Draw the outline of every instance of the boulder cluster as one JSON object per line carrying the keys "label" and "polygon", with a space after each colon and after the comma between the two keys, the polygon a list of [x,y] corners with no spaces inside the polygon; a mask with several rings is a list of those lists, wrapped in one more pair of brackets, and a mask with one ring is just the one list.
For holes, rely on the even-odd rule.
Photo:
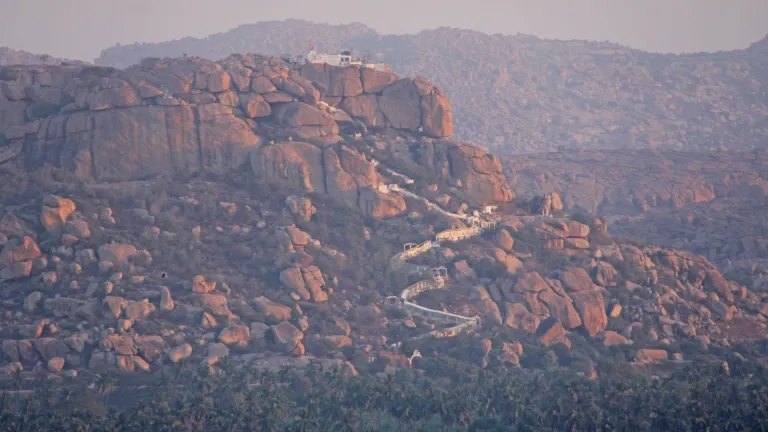
{"label": "boulder cluster", "polygon": [[254,175],[266,181],[287,181],[305,192],[326,193],[376,218],[393,217],[406,211],[401,197],[380,193],[381,179],[372,161],[353,147],[342,144],[341,131],[387,131],[421,137],[413,140],[422,149],[404,154],[406,158],[444,179],[464,184],[469,195],[480,201],[509,201],[513,197],[503,178],[499,161],[476,148],[443,139],[452,134],[451,105],[444,93],[424,78],[400,78],[390,73],[367,68],[307,64],[292,68],[279,59],[250,55],[234,55],[218,63],[197,58],[149,59],[125,70],[79,66],[19,66],[2,68],[0,79],[0,163],[18,163],[28,170],[47,164],[72,171],[78,178],[102,181],[140,180],[149,176],[201,172],[226,173],[249,165]]}
{"label": "boulder cluster", "polygon": [[338,141],[339,126],[358,123],[364,127],[416,132],[421,130],[426,137],[446,137],[452,134],[451,106],[446,96],[425,79],[399,79],[392,74],[371,69],[304,66],[300,69],[290,68],[279,59],[256,56],[233,56],[218,63],[194,58],[150,60],[124,70],[86,66],[6,67],[0,74],[0,133],[12,148],[19,148],[24,141],[37,162],[47,162],[72,169],[82,177],[103,180],[121,180],[142,175],[184,171],[236,169],[248,161],[249,152],[276,138],[318,139],[325,142]]}
{"label": "boulder cluster", "polygon": [[[267,351],[278,357],[303,357],[306,352],[304,343],[340,346],[349,345],[349,325],[339,316],[333,317],[332,325],[320,325],[309,335],[310,322],[298,303],[327,303],[337,281],[329,280],[313,262],[311,253],[340,256],[294,225],[278,227],[268,237],[277,258],[274,263],[282,287],[268,297],[261,294],[247,300],[234,295],[222,276],[197,275],[179,282],[157,268],[153,256],[160,241],[176,248],[183,248],[178,232],[163,231],[152,225],[155,218],[138,209],[123,213],[126,220],[118,220],[108,207],[91,214],[81,211],[73,200],[48,194],[38,204],[35,223],[28,222],[29,208],[25,209],[23,218],[7,211],[0,219],[0,284],[2,291],[3,328],[0,337],[1,378],[19,370],[45,371],[72,377],[86,369],[92,371],[151,372],[176,363],[194,361],[211,368],[222,358],[245,354],[247,360],[268,358]],[[290,206],[314,213],[315,209],[309,199],[294,197],[285,201]],[[98,240],[104,236],[119,238],[130,237],[137,226],[145,229],[137,243]],[[197,225],[189,237],[196,247],[212,247]],[[239,208],[237,204],[220,202],[223,218],[234,218]],[[213,229],[220,237],[250,235],[248,228],[233,228],[230,235]],[[299,221],[303,218],[301,212],[293,216]]]}

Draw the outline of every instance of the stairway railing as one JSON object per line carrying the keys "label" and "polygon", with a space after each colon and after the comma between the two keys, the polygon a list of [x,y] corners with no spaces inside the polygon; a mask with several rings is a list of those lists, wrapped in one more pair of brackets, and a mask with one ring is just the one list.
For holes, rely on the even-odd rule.
{"label": "stairway railing", "polygon": [[[400,307],[413,314],[446,324],[458,324],[448,328],[436,330],[411,338],[415,340],[428,337],[443,338],[456,336],[463,331],[475,328],[481,323],[478,316],[469,317],[424,307],[409,301],[412,298],[423,292],[446,287],[447,273],[445,267],[431,268],[433,277],[419,281],[409,286],[398,296],[390,296],[385,300],[388,305]],[[496,221],[485,221],[475,216],[462,215],[446,211],[425,198],[403,188],[396,184],[390,184],[387,189],[426,203],[428,210],[435,211],[449,217],[460,219],[470,222],[471,227],[443,231],[437,234],[434,241],[428,240],[420,244],[412,243],[406,243],[402,252],[394,255],[390,260],[390,269],[399,270],[411,259],[441,245],[441,242],[454,242],[478,236],[485,230],[496,228]],[[414,183],[409,178],[388,168],[377,165],[393,176],[405,179],[408,185]],[[417,273],[422,274],[426,269],[417,266]],[[401,341],[391,346],[399,346]]]}

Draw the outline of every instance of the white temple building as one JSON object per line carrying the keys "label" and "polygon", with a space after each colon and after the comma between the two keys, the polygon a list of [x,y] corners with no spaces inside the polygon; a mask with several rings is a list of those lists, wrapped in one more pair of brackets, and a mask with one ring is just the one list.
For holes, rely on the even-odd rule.
{"label": "white temple building", "polygon": [[310,50],[306,55],[304,59],[306,63],[325,64],[342,67],[353,66],[375,69],[376,70],[390,72],[392,67],[388,64],[382,63],[372,63],[361,60],[358,58],[353,59],[352,53],[350,51],[346,50],[338,54],[318,53],[310,43]]}

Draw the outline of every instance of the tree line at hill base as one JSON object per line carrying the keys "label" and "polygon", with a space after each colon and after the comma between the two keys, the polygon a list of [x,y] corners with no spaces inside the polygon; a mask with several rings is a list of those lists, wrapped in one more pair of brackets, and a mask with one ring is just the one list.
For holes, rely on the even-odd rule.
{"label": "tree line at hill base", "polygon": [[121,390],[108,376],[95,383],[56,389],[49,383],[41,383],[30,397],[11,391],[3,393],[0,431],[237,431],[462,431],[602,431],[635,430],[699,431],[767,430],[768,426],[768,382],[764,370],[747,363],[688,368],[665,377],[650,377],[632,371],[628,364],[602,365],[601,379],[593,381],[559,368],[538,373],[485,369],[449,359],[439,364],[427,359],[420,363],[424,370],[404,369],[383,379],[364,374],[354,377],[312,366],[302,373],[287,368],[275,374],[221,364],[213,374],[206,369],[181,368],[174,376],[164,375],[141,401],[117,406]]}

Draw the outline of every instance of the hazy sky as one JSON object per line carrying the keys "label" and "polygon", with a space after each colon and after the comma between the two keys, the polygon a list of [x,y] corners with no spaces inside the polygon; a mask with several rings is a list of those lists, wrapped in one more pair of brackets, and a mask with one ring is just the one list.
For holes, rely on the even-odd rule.
{"label": "hazy sky", "polygon": [[768,34],[768,0],[382,0],[0,0],[0,46],[57,56],[91,61],[105,48],[116,43],[154,42],[190,36],[201,37],[258,21],[298,18],[334,24],[353,22],[362,22],[382,33],[415,33],[423,29],[443,26],[469,28],[489,33],[532,34],[545,38],[607,40],[650,51],[665,52],[711,51],[744,48]]}

